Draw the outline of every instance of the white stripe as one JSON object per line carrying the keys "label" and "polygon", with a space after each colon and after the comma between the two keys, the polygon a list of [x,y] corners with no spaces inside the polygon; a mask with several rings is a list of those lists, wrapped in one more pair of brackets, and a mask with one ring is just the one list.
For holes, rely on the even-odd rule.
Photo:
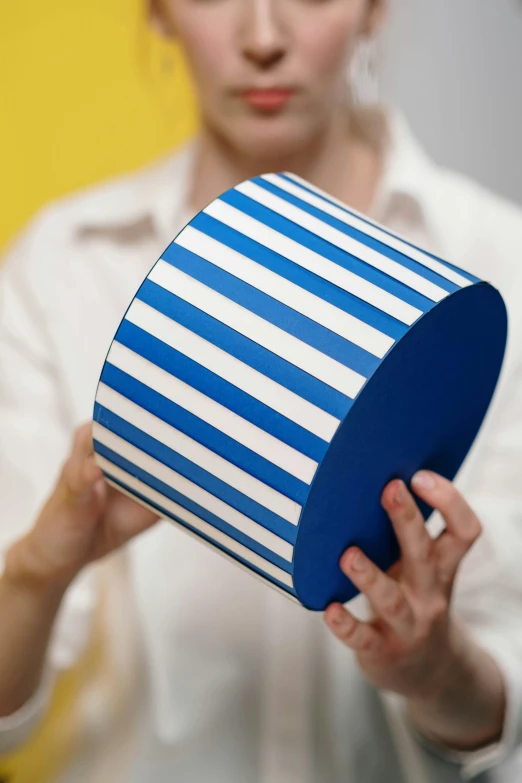
{"label": "white stripe", "polygon": [[[423,265],[461,287],[473,286],[473,282],[464,277],[451,268],[443,261],[434,259],[418,248],[410,245],[408,239],[395,231],[392,235],[380,225],[362,213],[347,205],[338,199],[313,185],[300,177],[288,172],[284,174],[298,183],[338,205],[345,216],[342,220],[347,223],[384,243]],[[321,207],[324,211],[329,212],[324,206],[325,202],[321,199]],[[299,197],[303,198],[301,188]],[[337,213],[329,213],[337,217]],[[277,185],[282,187],[278,180]]]}
{"label": "white stripe", "polygon": [[[280,175],[268,174],[261,177],[269,182],[348,225],[379,241],[422,265],[460,287],[470,286],[471,282],[441,262],[429,256],[421,250],[411,246],[397,236],[391,235],[376,225],[358,217],[345,205],[341,208],[335,206],[324,199],[315,196],[303,188],[291,183]],[[334,200],[328,194],[318,189],[312,188],[327,199]],[[305,187],[310,185],[303,181]]]}
{"label": "white stripe", "polygon": [[[135,491],[172,514],[214,540],[283,584],[293,588],[293,580],[291,575],[271,563],[220,531],[216,529],[203,520],[146,485],[137,479],[102,457],[97,456],[97,462],[106,473],[112,475],[115,480],[106,477],[106,481],[117,490],[135,501],[137,500],[130,491],[118,484],[116,480],[124,482]],[[252,571],[223,550],[197,535],[197,533],[169,518],[173,522],[183,531],[200,542],[210,547],[252,575],[261,578],[257,573]],[[280,588],[268,581],[268,584],[273,587],[295,602],[299,603],[295,597],[288,594]],[[157,514],[159,509],[144,502],[140,498],[139,503]]]}
{"label": "white stripe", "polygon": [[293,546],[209,492],[131,444],[97,422],[93,422],[93,437],[105,446],[207,510],[250,538],[291,563],[293,555]]}
{"label": "white stripe", "polygon": [[236,186],[236,190],[300,226],[356,257],[435,302],[439,302],[447,296],[448,292],[398,263],[382,255],[378,252],[338,230],[251,181],[247,181]]}
{"label": "white stripe", "polygon": [[412,306],[390,293],[339,265],[228,204],[218,199],[205,208],[204,212],[264,246],[364,301],[407,325],[411,325],[423,314],[421,310]]}
{"label": "white stripe", "polygon": [[163,342],[180,352],[282,415],[326,441],[330,442],[340,422],[337,418],[236,358],[138,299],[135,299],[126,314],[126,319]]}
{"label": "white stripe", "polygon": [[310,485],[317,468],[317,462],[276,438],[219,403],[208,397],[141,356],[115,341],[112,345],[106,360],[121,370],[178,405],[274,464]]}
{"label": "white stripe", "polygon": [[395,341],[375,328],[322,299],[213,238],[188,225],[178,236],[175,242],[194,253],[252,286],[376,356],[382,358],[393,345]]}
{"label": "white stripe", "polygon": [[160,259],[149,274],[149,279],[267,349],[341,392],[351,398],[355,398],[366,380],[363,376],[236,303],[225,296]]}
{"label": "white stripe", "polygon": [[199,443],[101,382],[98,388],[96,399],[98,403],[200,467],[258,503],[296,526],[298,522],[302,506]]}

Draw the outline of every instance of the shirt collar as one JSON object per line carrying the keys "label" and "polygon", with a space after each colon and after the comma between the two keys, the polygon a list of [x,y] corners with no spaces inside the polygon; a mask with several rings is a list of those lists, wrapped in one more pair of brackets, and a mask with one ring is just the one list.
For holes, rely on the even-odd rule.
{"label": "shirt collar", "polygon": [[158,234],[167,244],[171,242],[174,232],[180,229],[180,218],[185,215],[189,207],[190,189],[198,144],[197,139],[193,139],[185,144],[177,153],[168,160],[166,165],[160,168],[157,180],[151,184],[150,193],[151,197],[150,206],[151,214]]}
{"label": "shirt collar", "polygon": [[438,165],[431,159],[414,135],[404,115],[396,109],[388,107],[385,111],[386,131],[383,172],[374,210],[377,219],[385,223],[390,210],[402,200],[408,200],[415,207],[418,218],[422,223],[421,227],[428,240],[431,250],[449,261],[463,257],[473,234],[469,229],[473,220],[471,199],[459,199],[457,204],[452,198],[453,191],[451,184],[455,176]]}
{"label": "shirt collar", "polygon": [[383,220],[396,203],[407,200],[415,204],[427,230],[429,221],[430,194],[433,183],[434,165],[413,134],[403,114],[396,109],[388,108],[384,111],[383,131],[380,142],[382,146],[383,164],[381,179],[374,203],[373,213]]}
{"label": "shirt collar", "polygon": [[423,203],[426,191],[424,183],[426,175],[430,176],[433,164],[413,134],[403,114],[396,109],[388,108],[385,111],[385,136],[382,142],[384,146],[384,164],[381,185],[381,190],[383,197],[388,198],[396,194],[405,194]]}
{"label": "shirt collar", "polygon": [[123,229],[128,231],[132,226],[149,224],[155,237],[166,245],[172,240],[174,232],[179,228],[180,219],[186,209],[197,142],[191,141],[181,147],[173,154],[156,162],[129,176],[120,178],[104,187],[87,192],[81,202],[80,221],[82,230],[109,231]]}

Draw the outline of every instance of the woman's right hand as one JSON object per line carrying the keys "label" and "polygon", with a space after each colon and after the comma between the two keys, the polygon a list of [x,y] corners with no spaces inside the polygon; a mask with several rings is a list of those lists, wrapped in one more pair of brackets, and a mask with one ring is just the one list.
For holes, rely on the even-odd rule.
{"label": "woman's right hand", "polygon": [[84,566],[105,556],[154,524],[158,519],[157,515],[139,505],[107,484],[100,469],[95,462],[90,422],[76,430],[70,455],[64,465],[57,483],[31,531],[13,545],[7,554],[5,567],[10,577],[23,582],[46,585],[51,584],[66,586]]}

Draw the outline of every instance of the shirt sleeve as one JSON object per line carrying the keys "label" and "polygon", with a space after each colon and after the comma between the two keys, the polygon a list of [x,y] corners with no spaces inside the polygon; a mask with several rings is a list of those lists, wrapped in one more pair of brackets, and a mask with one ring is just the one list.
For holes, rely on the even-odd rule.
{"label": "shirt sleeve", "polygon": [[455,610],[465,622],[479,644],[489,652],[495,660],[503,676],[506,688],[507,704],[503,733],[498,743],[475,752],[460,755],[464,776],[470,778],[498,764],[510,755],[522,742],[522,445],[522,361],[518,360],[502,392],[495,401],[490,424],[491,434],[477,445],[481,452],[480,467],[471,478],[468,494],[464,483],[463,492],[483,523],[483,534],[465,562],[456,587]]}
{"label": "shirt sleeve", "polygon": [[522,742],[522,427],[522,361],[509,375],[493,405],[491,418],[476,444],[476,458],[466,464],[456,483],[481,520],[484,532],[462,564],[455,587],[454,611],[464,622],[476,641],[491,654],[500,669],[505,683],[507,702],[502,734],[498,741],[472,752],[457,752],[429,741],[417,734],[417,738],[432,751],[459,765],[463,779],[470,779],[504,762]]}
{"label": "shirt sleeve", "polygon": [[[0,274],[0,574],[3,569],[4,557],[8,548],[31,528],[41,507],[50,493],[69,449],[73,428],[68,416],[54,359],[55,350],[47,333],[44,303],[53,282],[45,271],[45,255],[52,251],[49,220],[44,217],[38,220],[13,246],[2,263]],[[65,596],[52,636],[47,665],[47,675],[39,690],[17,714],[0,720],[0,747],[21,740],[34,725],[36,719],[45,709],[51,694],[52,672],[73,665],[88,640],[94,597],[93,573],[88,571],[75,581]]]}

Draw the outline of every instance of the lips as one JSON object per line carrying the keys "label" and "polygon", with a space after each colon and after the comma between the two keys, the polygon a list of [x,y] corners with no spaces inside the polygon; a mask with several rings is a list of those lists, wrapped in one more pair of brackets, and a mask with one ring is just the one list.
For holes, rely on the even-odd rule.
{"label": "lips", "polygon": [[244,90],[241,94],[242,99],[256,110],[264,112],[273,112],[282,108],[293,97],[294,90],[287,88],[268,88],[264,89],[255,88]]}

